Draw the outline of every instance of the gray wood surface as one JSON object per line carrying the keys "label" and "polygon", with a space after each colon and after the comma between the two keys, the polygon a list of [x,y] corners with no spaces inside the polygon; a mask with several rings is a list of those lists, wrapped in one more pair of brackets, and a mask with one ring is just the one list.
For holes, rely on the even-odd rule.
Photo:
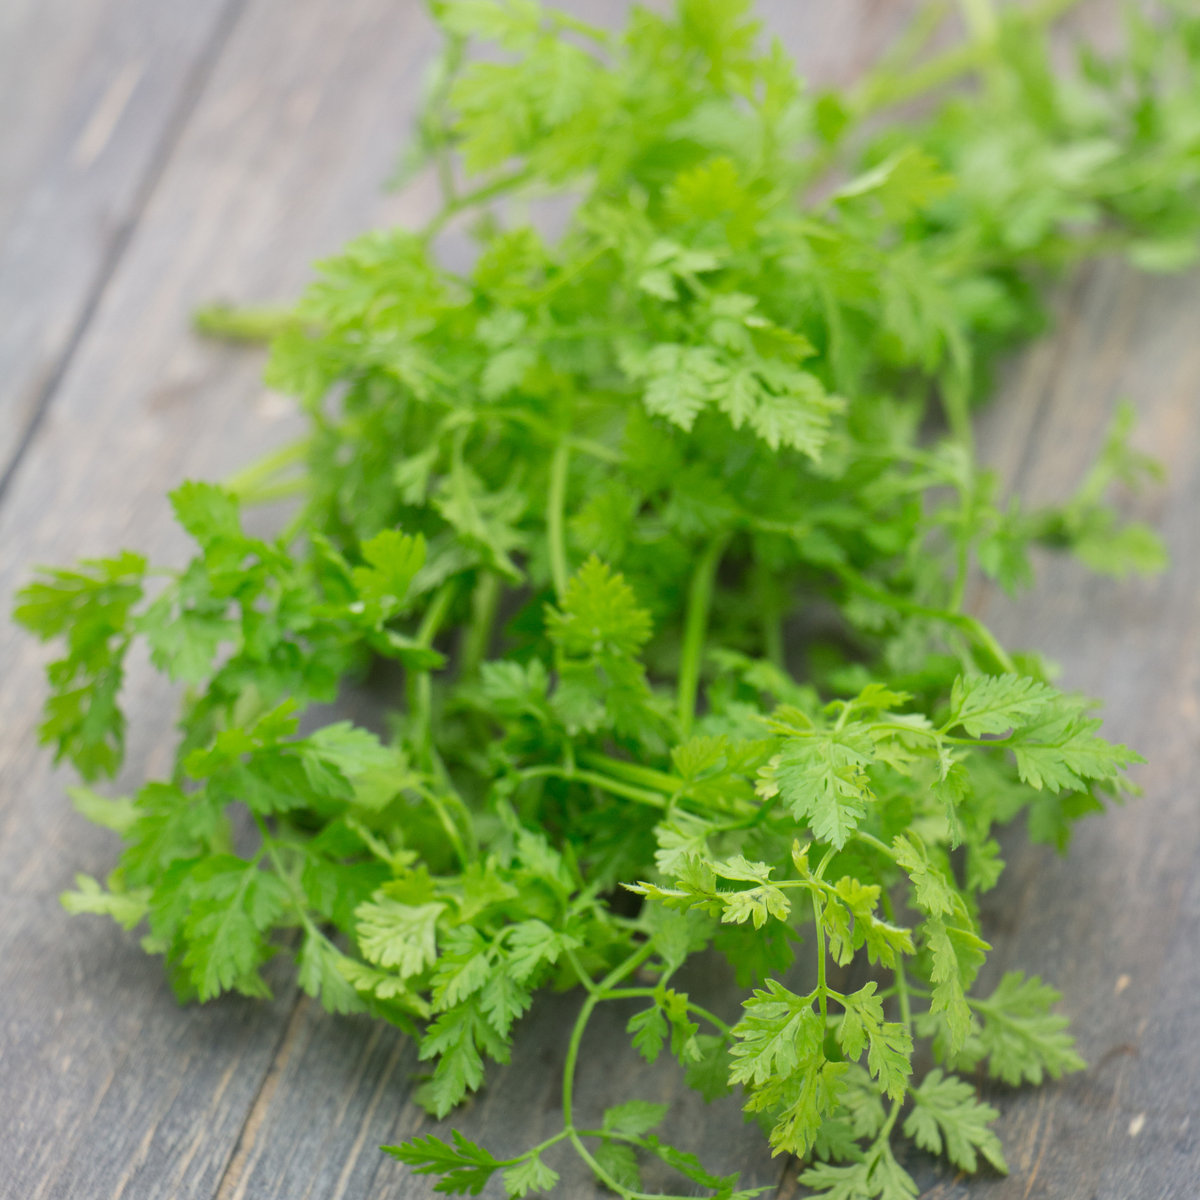
{"label": "gray wood surface", "polygon": [[0,10],[0,112],[6,117],[0,132],[0,492],[5,490],[10,470],[51,395],[127,245],[131,233],[243,5],[243,0],[194,0],[186,4],[164,4],[156,0],[102,0],[84,5],[58,0],[16,0]]}
{"label": "gray wood surface", "polygon": [[[23,347],[0,326],[0,475],[41,412],[0,503],[0,594],[10,595],[34,564],[131,545],[171,562],[185,554],[163,497],[184,476],[220,477],[296,430],[287,402],[262,391],[259,354],[198,342],[187,330],[191,308],[214,297],[264,302],[293,296],[313,259],[369,225],[420,221],[433,199],[421,186],[401,198],[381,193],[436,39],[412,0],[108,0],[65,40],[44,37],[58,10],[9,9],[0,65],[24,62],[15,43],[54,61],[40,76],[36,130],[0,139],[10,170],[0,173],[0,316],[42,264],[80,259],[38,295]],[[1168,536],[1177,565],[1162,580],[1099,584],[1067,563],[1047,561],[1039,591],[1015,606],[981,590],[974,600],[1010,642],[1039,646],[1063,664],[1064,683],[1106,697],[1112,730],[1147,754],[1143,798],[1082,828],[1068,859],[1008,838],[1010,869],[988,908],[993,979],[1011,966],[1039,971],[1060,988],[1091,1068],[1061,1085],[1035,1090],[984,1089],[1000,1109],[1013,1177],[965,1183],[917,1156],[909,1163],[931,1196],[1193,1197],[1200,1174],[1200,808],[1191,792],[1200,722],[1199,565],[1194,527],[1200,484],[1200,349],[1190,331],[1200,311],[1200,280],[1148,280],[1107,264],[1085,269],[1064,299],[1060,331],[1024,357],[981,434],[1004,479],[1039,499],[1065,495],[1096,448],[1116,398],[1128,394],[1143,413],[1142,444],[1169,464],[1170,483],[1136,504]],[[66,917],[56,899],[77,870],[102,875],[111,865],[116,839],[75,817],[36,737],[43,653],[5,623],[0,629],[0,1197],[344,1199],[430,1195],[430,1185],[377,1152],[377,1145],[435,1128],[408,1099],[416,1056],[399,1033],[361,1018],[332,1018],[295,992],[281,963],[275,1000],[178,1007],[132,936],[101,919]],[[744,1183],[774,1183],[784,1172],[731,1102],[706,1108],[666,1066],[649,1070],[629,1052],[617,1006],[597,1016],[580,1060],[580,1105],[593,1111],[634,1094],[671,1104],[671,1132],[718,1169],[743,1169]],[[558,1076],[578,996],[543,997],[520,1030],[519,1054],[453,1122],[500,1152],[518,1149],[557,1128]],[[855,73],[901,24],[907,3],[769,1],[762,9],[816,84]],[[141,663],[130,672],[129,788],[170,761],[172,696]],[[87,131],[130,60],[144,64],[89,171],[113,156],[106,191],[67,169]],[[693,990],[730,1012],[732,981],[700,964]],[[595,1191],[564,1155],[566,1195]],[[612,21],[615,4],[580,0],[580,13]],[[21,93],[0,79],[0,106]]]}

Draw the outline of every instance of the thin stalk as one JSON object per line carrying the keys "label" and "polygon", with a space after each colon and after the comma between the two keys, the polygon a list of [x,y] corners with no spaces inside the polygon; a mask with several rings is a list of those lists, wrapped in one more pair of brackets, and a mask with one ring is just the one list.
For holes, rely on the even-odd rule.
{"label": "thin stalk", "polygon": [[694,719],[699,677],[717,567],[730,535],[729,531],[723,531],[712,539],[694,569],[687,603],[677,697],[677,710],[681,738],[685,739],[689,736]]}
{"label": "thin stalk", "polygon": [[472,609],[471,620],[464,633],[462,651],[461,678],[470,678],[477,674],[490,646],[501,589],[500,578],[494,572],[482,571],[472,594]]}
{"label": "thin stalk", "polygon": [[960,0],[959,6],[972,41],[978,44],[994,43],[999,33],[999,24],[996,12],[990,0]]}
{"label": "thin stalk", "polygon": [[648,941],[609,973],[586,998],[573,1028],[564,1066],[562,1110],[564,1127],[575,1149],[602,1182],[624,1197],[633,1197],[641,1195],[622,1186],[603,1168],[582,1142],[573,1122],[573,1090],[575,1073],[583,1034],[597,1003],[604,998],[611,987],[633,971],[653,952],[653,943]]}
{"label": "thin stalk", "polygon": [[818,895],[814,890],[813,895],[814,919],[816,932],[817,946],[817,958],[818,978],[817,991],[822,1019],[828,1019],[827,1000],[828,992],[826,980],[825,937],[822,919],[822,906]]}
{"label": "thin stalk", "polygon": [[945,623],[963,632],[991,657],[1003,673],[1016,673],[1016,667],[1012,659],[987,628],[975,618],[967,614],[951,612],[922,605],[894,595],[872,584],[858,573],[842,564],[831,564],[829,568],[838,575],[848,587],[902,613],[922,616]]}
{"label": "thin stalk", "polygon": [[671,796],[685,787],[685,781],[679,777],[593,751],[583,750],[579,754],[580,760],[596,769]]}
{"label": "thin stalk", "polygon": [[[904,968],[903,955],[897,955],[897,965],[894,971],[895,985],[903,1022],[911,1031],[912,1019],[908,986]],[[881,889],[881,896],[882,906],[890,924],[896,925],[894,908],[890,895],[886,889]]]}
{"label": "thin stalk", "polygon": [[280,306],[232,306],[217,304],[203,307],[194,312],[192,320],[195,331],[202,336],[230,341],[258,343],[270,341],[281,333],[296,327],[299,323],[292,308]]}
{"label": "thin stalk", "polygon": [[[730,1026],[708,1010],[698,1005],[688,1001],[686,1006],[689,1011],[693,1012],[711,1024],[726,1036],[731,1035],[732,1031]],[[655,996],[657,989],[653,988],[630,988],[626,989],[615,989],[606,993],[605,999],[650,998]]]}
{"label": "thin stalk", "polygon": [[549,491],[547,503],[547,528],[552,576],[556,594],[561,602],[565,595],[570,575],[565,545],[564,516],[570,449],[568,438],[564,437],[558,441],[551,463]]}
{"label": "thin stalk", "polygon": [[282,471],[306,460],[311,441],[306,437],[292,441],[260,458],[240,470],[228,475],[222,483],[223,487],[234,494],[239,500],[246,502],[261,492],[269,480]]}
{"label": "thin stalk", "polygon": [[602,774],[584,769],[545,765],[526,769],[521,772],[522,778],[550,777],[570,780],[592,785],[610,793],[650,807],[665,809],[667,805],[667,799],[663,796],[610,778]]}
{"label": "thin stalk", "polygon": [[589,993],[598,994],[599,988],[580,962],[573,949],[568,948],[564,952],[565,957],[575,971],[581,983]]}
{"label": "thin stalk", "polygon": [[854,835],[856,839],[870,845],[877,850],[893,861],[896,861],[896,852],[885,843],[873,835],[861,830],[857,830]]}
{"label": "thin stalk", "polygon": [[514,188],[525,182],[533,176],[532,168],[524,168],[508,175],[503,176],[464,195],[458,196],[448,203],[443,208],[425,227],[422,233],[423,238],[427,241],[433,238],[452,217],[465,210]]}
{"label": "thin stalk", "polygon": [[[414,671],[410,669],[407,676],[407,697],[410,716],[413,726],[413,740],[424,758],[430,758],[432,732],[431,721],[432,691],[429,671]],[[426,647],[431,646],[436,634],[447,614],[456,592],[457,581],[452,579],[446,581],[438,590],[425,613],[416,635],[417,644]]]}
{"label": "thin stalk", "polygon": [[465,869],[469,863],[470,858],[457,825],[447,809],[443,799],[430,789],[421,787],[419,793],[432,807],[450,842],[461,865]]}
{"label": "thin stalk", "polygon": [[[857,90],[851,102],[854,117],[860,120],[886,107],[904,102],[953,82],[983,65],[994,53],[992,44],[971,41],[941,53],[920,66],[900,75],[889,71],[880,76],[869,77]],[[1043,0],[1025,12],[1026,22],[1035,29],[1048,25],[1076,4],[1080,0]]]}

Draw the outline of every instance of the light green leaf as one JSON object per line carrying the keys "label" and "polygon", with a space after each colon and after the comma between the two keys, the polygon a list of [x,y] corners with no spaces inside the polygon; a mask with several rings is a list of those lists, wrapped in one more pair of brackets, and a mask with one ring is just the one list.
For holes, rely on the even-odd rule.
{"label": "light green leaf", "polygon": [[436,936],[436,922],[446,906],[437,901],[411,907],[393,899],[382,892],[376,892],[370,901],[359,906],[355,911],[358,941],[363,953],[370,961],[387,968],[398,968],[401,978],[412,976],[433,965],[437,957]]}

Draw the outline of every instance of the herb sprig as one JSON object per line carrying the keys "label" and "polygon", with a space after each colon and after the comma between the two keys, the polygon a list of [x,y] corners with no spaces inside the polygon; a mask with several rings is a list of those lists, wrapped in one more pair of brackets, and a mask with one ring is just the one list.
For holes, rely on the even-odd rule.
{"label": "herb sprig", "polygon": [[[1072,551],[1100,572],[1157,571],[1165,556],[1150,530],[1121,522],[1104,499],[1111,483],[1134,485],[1158,469],[1128,446],[1133,410],[1122,407],[1097,463],[1065,505],[1033,510],[1000,498],[972,448],[970,413],[998,356],[1044,324],[1038,293],[1055,271],[1089,253],[1120,251],[1146,269],[1174,269],[1195,258],[1200,209],[1200,22],[1178,4],[1159,27],[1132,16],[1128,51],[1110,62],[1088,52],[1070,78],[1051,72],[1044,29],[1065,3],[994,11],[986,0],[965,4],[969,42],[918,62],[934,23],[924,18],[872,75],[847,92],[806,93],[777,42],[764,49],[747,0],[681,0],[672,17],[635,9],[621,38],[527,0],[433,0],[447,38],[403,172],[433,166],[444,206],[422,232],[376,231],[349,244],[290,311],[208,310],[205,331],[273,340],[267,380],[302,403],[309,434],[223,485],[187,482],[170,499],[198,552],[184,570],[154,570],[135,552],[45,572],[21,592],[16,618],[64,651],[51,666],[43,738],[90,783],[121,765],[123,663],[136,638],[185,693],[174,773],[121,800],[76,787],[75,806],[127,843],[105,886],[85,876],[63,904],[147,929],[181,999],[269,994],[259,967],[283,948],[296,953],[300,986],[334,1012],[368,1011],[419,1038],[425,1106],[444,1117],[509,1054],[513,1029],[542,985],[584,990],[564,1067],[562,1131],[513,1159],[427,1134],[388,1151],[446,1191],[477,1193],[498,1170],[511,1197],[553,1188],[555,1148],[569,1143],[606,1187],[640,1198],[639,1160],[653,1156],[724,1200],[749,1194],[657,1136],[664,1106],[631,1099],[585,1130],[573,1116],[578,1049],[591,1014],[608,1000],[645,1000],[628,1031],[647,1060],[667,1050],[708,1100],[738,1087],[777,1151],[809,1159],[802,1182],[840,1200],[916,1194],[891,1145],[896,1129],[964,1170],[1006,1169],[991,1109],[958,1074],[978,1067],[1012,1085],[1082,1068],[1051,987],[1011,971],[988,998],[970,994],[986,953],[977,901],[1003,871],[995,830],[1026,811],[1031,835],[1065,849],[1073,821],[1118,797],[1136,753],[1101,738],[1087,701],[1058,690],[1037,654],[1009,652],[963,604],[973,570],[1014,591],[1031,583],[1030,546]],[[405,679],[387,739],[341,720],[298,735],[300,716],[385,658]],[[671,984],[690,955],[725,954],[750,993],[732,1026]],[[565,235],[551,243],[518,217],[522,197],[560,192],[579,196]],[[243,532],[241,506],[288,496],[299,502],[285,533],[270,542]],[[438,237],[449,222],[469,222],[480,253],[466,276],[438,265]],[[881,120],[887,106],[970,75],[975,80],[915,121]],[[817,981],[805,991],[788,972],[805,931]],[[914,1040],[930,1039],[937,1068],[912,1078]],[[828,962],[860,966],[853,991],[831,985]],[[475,38],[499,43],[499,58],[466,53]]]}

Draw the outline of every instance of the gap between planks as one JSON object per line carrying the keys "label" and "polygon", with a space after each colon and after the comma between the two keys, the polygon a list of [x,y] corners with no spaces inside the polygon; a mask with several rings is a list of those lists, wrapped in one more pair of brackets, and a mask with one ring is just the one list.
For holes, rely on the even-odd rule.
{"label": "gap between planks", "polygon": [[[15,477],[90,326],[101,301],[123,259],[141,219],[208,84],[215,67],[249,0],[227,0],[206,43],[198,54],[175,107],[150,157],[129,209],[99,263],[69,333],[41,385],[35,389],[33,404],[25,425],[16,438],[8,464],[0,464],[0,506],[3,502]],[[115,79],[73,148],[73,159],[91,161],[104,149],[124,111],[143,71],[143,65],[131,64]]]}
{"label": "gap between planks", "polygon": [[239,1133],[233,1152],[223,1172],[213,1200],[242,1200],[244,1193],[244,1182],[250,1178],[246,1173],[246,1167],[288,1062],[300,1037],[304,1025],[309,999],[305,993],[298,991],[290,1016],[271,1057],[270,1063]]}

